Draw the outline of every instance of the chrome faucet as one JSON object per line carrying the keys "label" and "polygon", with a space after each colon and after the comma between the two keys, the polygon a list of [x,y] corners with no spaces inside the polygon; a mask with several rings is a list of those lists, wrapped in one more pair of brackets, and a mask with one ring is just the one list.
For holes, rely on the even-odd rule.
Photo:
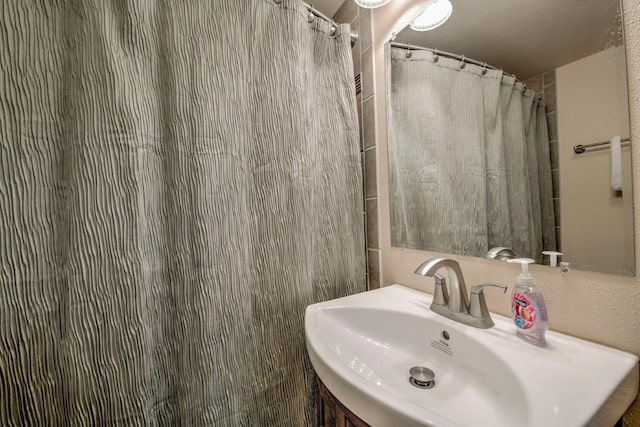
{"label": "chrome faucet", "polygon": [[[507,291],[507,286],[496,284],[479,284],[471,287],[471,300],[469,301],[462,271],[458,262],[452,259],[440,257],[430,259],[421,264],[415,271],[416,274],[435,278],[434,296],[430,309],[443,316],[470,326],[487,329],[494,325],[487,307],[483,289],[490,288],[503,292]],[[446,268],[450,285],[449,292],[447,292],[446,279],[436,272],[442,268]]]}

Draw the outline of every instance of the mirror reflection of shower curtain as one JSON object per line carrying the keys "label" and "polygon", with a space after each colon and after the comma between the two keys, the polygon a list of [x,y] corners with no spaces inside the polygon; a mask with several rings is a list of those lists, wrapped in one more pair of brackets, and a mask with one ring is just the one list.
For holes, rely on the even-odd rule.
{"label": "mirror reflection of shower curtain", "polygon": [[312,370],[305,349],[303,316],[307,304],[366,290],[359,138],[349,27],[341,24],[333,36],[329,22],[308,22],[308,11],[300,0],[131,1],[63,0],[54,2],[4,1],[0,35],[0,166],[0,426],[72,425],[197,426],[301,426],[315,423]]}
{"label": "mirror reflection of shower curtain", "polygon": [[512,248],[518,256],[526,256],[541,261],[541,250],[556,249],[556,242],[548,136],[544,106],[531,90],[524,90],[521,83],[497,70],[490,70],[483,76],[481,67],[468,64],[460,70],[460,61],[441,57],[435,63],[433,53],[426,51],[412,51],[411,58],[406,58],[406,49],[392,47],[390,69],[389,149],[391,234],[393,246],[403,247],[482,257],[490,247],[503,246]]}

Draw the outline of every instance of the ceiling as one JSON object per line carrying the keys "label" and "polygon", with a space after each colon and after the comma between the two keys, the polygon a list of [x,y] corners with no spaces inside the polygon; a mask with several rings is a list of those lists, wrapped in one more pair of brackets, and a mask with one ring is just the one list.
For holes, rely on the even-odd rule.
{"label": "ceiling", "polygon": [[305,0],[306,3],[312,5],[316,9],[328,17],[333,17],[337,11],[344,2],[351,2],[354,0],[315,0],[311,1],[309,0]]}
{"label": "ceiling", "polygon": [[[417,32],[407,28],[399,33],[395,41],[425,47],[435,48],[482,61],[516,75],[522,80],[566,64],[622,42],[622,31],[620,27],[619,0],[452,0],[453,12],[451,18],[439,28],[425,32]],[[315,0],[312,6],[331,17],[339,7],[341,0]]]}

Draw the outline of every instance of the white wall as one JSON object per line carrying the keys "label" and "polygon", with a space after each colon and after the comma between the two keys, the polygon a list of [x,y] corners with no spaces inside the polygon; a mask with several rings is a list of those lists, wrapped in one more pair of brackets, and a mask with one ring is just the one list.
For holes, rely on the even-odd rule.
{"label": "white wall", "polygon": [[558,132],[561,206],[561,235],[563,259],[570,262],[574,268],[618,274],[631,274],[634,266],[633,215],[630,146],[622,145],[623,181],[623,192],[612,191],[610,184],[610,151],[607,146],[590,149],[582,154],[574,154],[572,147],[579,144],[587,144],[611,139],[614,135],[629,137],[629,116],[627,100],[627,80],[624,48],[620,46],[610,48],[556,69],[556,80],[558,111]]}

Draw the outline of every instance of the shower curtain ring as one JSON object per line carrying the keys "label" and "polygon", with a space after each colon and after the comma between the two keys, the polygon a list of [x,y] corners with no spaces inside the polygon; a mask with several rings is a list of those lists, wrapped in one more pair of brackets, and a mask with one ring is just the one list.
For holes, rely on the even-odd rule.
{"label": "shower curtain ring", "polygon": [[433,54],[434,55],[433,60],[434,63],[437,63],[439,59],[438,50],[436,49],[434,49]]}
{"label": "shower curtain ring", "polygon": [[411,49],[409,44],[407,44],[407,51],[405,55],[405,56],[407,59],[411,58],[412,54]]}
{"label": "shower curtain ring", "polygon": [[335,36],[337,31],[337,27],[333,26],[331,26],[330,35],[331,37]]}
{"label": "shower curtain ring", "polygon": [[487,64],[484,60],[482,66],[483,67],[482,74],[483,76],[487,74],[488,69],[487,68]]}
{"label": "shower curtain ring", "polygon": [[465,57],[466,56],[462,55],[462,61],[461,59],[460,69],[464,69],[466,65],[465,61]]}
{"label": "shower curtain ring", "polygon": [[312,23],[315,19],[315,16],[311,10],[309,10],[308,17],[308,23]]}

